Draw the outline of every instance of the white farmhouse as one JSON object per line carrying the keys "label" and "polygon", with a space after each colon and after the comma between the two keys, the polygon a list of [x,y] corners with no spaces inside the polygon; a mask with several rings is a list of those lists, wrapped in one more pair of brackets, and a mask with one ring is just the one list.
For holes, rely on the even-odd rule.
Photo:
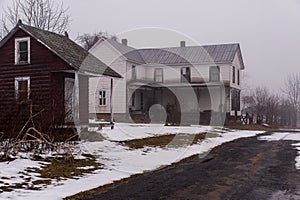
{"label": "white farmhouse", "polygon": [[[181,41],[179,47],[144,49],[136,49],[127,45],[127,40],[123,38],[122,43],[108,39],[109,40],[100,41],[91,49],[91,53],[97,57],[107,65],[123,76],[123,79],[111,80],[107,77],[90,79],[90,106],[89,108],[90,116],[108,120],[111,115],[112,110],[114,121],[161,121],[169,123],[209,123],[213,121],[220,123],[224,120],[230,120],[240,115],[240,104],[241,74],[244,67],[243,61],[239,44],[227,44],[200,46],[186,46],[184,41]],[[112,106],[110,100],[112,94]]]}

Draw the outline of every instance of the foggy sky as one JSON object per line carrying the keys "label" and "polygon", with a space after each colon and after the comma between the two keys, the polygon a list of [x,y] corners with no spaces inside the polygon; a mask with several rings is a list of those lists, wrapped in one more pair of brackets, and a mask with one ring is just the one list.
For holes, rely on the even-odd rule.
{"label": "foggy sky", "polygon": [[[129,45],[136,47],[163,46],[178,46],[180,40],[188,40],[187,45],[199,44],[240,43],[245,66],[245,73],[247,74],[246,83],[252,87],[259,86],[266,86],[273,90],[279,90],[283,85],[284,80],[288,74],[300,72],[300,0],[187,0],[183,1],[175,0],[105,0],[63,0],[65,6],[69,7],[69,11],[72,18],[70,29],[70,35],[74,40],[78,34],[91,33],[99,31],[106,31],[111,34],[115,34],[120,37],[127,36],[119,33],[135,33],[133,34],[127,34]],[[162,37],[158,34],[150,34],[142,27],[156,27],[166,31],[158,31],[157,33],[162,32]],[[11,0],[0,0],[0,6],[5,7]],[[165,37],[169,32],[171,36],[174,31],[176,36]],[[131,31],[134,29],[139,29],[144,31]]]}

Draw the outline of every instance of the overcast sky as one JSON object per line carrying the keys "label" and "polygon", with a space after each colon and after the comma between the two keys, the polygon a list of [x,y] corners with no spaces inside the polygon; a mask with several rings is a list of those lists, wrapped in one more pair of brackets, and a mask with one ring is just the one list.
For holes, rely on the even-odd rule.
{"label": "overcast sky", "polygon": [[[247,81],[252,87],[259,86],[266,86],[274,90],[282,87],[284,80],[288,74],[300,72],[300,0],[184,0],[126,0],[128,1],[120,0],[63,0],[65,6],[69,7],[69,11],[72,18],[72,22],[70,28],[70,34],[73,39],[80,34],[101,31],[106,31],[111,34],[116,34],[120,38],[127,37],[131,46],[138,47],[163,46],[178,46],[180,40],[187,40],[187,45],[204,44],[233,43],[240,43],[244,61],[246,67],[245,72],[248,76]],[[11,0],[0,0],[0,5],[5,7]]]}

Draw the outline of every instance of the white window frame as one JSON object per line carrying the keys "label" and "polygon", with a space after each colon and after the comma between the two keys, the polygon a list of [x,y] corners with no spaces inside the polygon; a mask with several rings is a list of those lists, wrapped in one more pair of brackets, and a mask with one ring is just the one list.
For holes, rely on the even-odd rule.
{"label": "white window frame", "polygon": [[[209,81],[212,82],[217,82],[221,81],[221,71],[220,66],[210,66],[209,71]],[[217,79],[214,78],[217,77]],[[217,71],[212,71],[215,70]]]}
{"label": "white window frame", "polygon": [[[107,106],[107,91],[105,90],[99,90],[98,95],[99,95],[99,99],[98,97],[99,101],[98,100],[99,103],[98,102],[99,105],[100,106]],[[105,104],[103,104],[103,99],[105,99]],[[100,104],[100,100],[102,99],[102,104]],[[103,98],[103,91],[105,95],[104,96]],[[99,94],[102,93],[102,95]]]}
{"label": "white window frame", "polygon": [[[23,37],[21,38],[15,38],[15,64],[30,64],[30,37]],[[25,40],[28,44],[28,57],[27,62],[20,62],[19,60],[20,56],[19,51],[19,46],[20,42],[24,42]]]}
{"label": "white window frame", "polygon": [[163,77],[163,68],[155,68],[154,71],[154,81],[159,83],[163,83],[164,78]]}
{"label": "white window frame", "polygon": [[182,83],[187,82],[191,82],[191,68],[189,67],[183,67],[180,69],[181,77],[181,81]]}
{"label": "white window frame", "polygon": [[30,98],[30,77],[28,76],[24,77],[15,77],[15,94],[16,100],[19,100],[19,81],[28,81],[28,86],[27,93],[28,91],[27,96],[27,100],[31,99]]}
{"label": "white window frame", "polygon": [[136,80],[137,79],[136,72],[136,66],[134,65],[132,65],[131,78],[132,80]]}

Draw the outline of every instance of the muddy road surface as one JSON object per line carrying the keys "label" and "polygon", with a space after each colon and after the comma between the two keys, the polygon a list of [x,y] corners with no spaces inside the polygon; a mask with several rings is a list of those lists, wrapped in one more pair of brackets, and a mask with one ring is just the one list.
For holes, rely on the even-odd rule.
{"label": "muddy road surface", "polygon": [[122,200],[137,199],[166,199],[170,200],[185,199],[193,200],[224,199],[238,200],[245,199],[253,200],[272,199],[300,199],[300,170],[295,169],[295,159],[297,152],[291,145],[296,141],[258,141],[256,136],[237,140],[223,145],[212,150],[206,157],[202,158],[197,157],[182,163],[173,167],[169,167],[165,169],[149,173],[130,180],[106,191],[84,198],[91,200],[114,200],[118,199]]}

